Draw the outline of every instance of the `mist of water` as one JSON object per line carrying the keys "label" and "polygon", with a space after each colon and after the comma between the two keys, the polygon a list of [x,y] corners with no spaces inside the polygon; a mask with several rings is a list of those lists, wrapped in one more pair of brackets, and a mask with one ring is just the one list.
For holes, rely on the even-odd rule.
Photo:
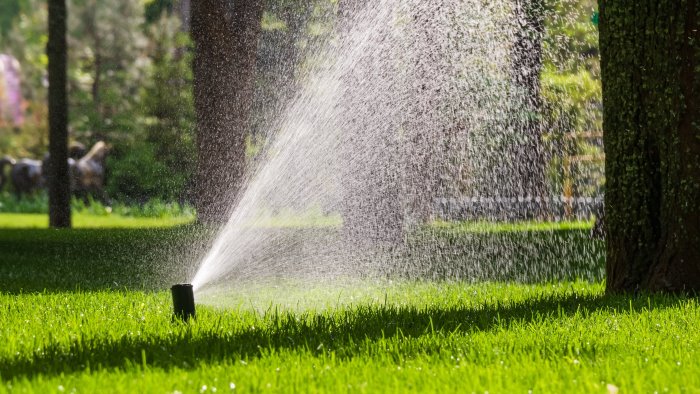
{"label": "mist of water", "polygon": [[[203,260],[192,284],[200,295],[252,282],[267,281],[294,283],[386,277],[485,279],[557,277],[559,271],[580,269],[581,276],[599,275],[590,272],[595,251],[582,250],[572,234],[541,239],[529,233],[487,232],[449,224],[435,225],[434,220],[468,219],[491,220],[552,219],[556,201],[540,194],[524,180],[548,159],[539,149],[522,150],[533,144],[531,132],[523,129],[521,119],[536,116],[537,108],[531,93],[518,82],[518,68],[513,65],[514,53],[524,48],[515,44],[519,33],[527,24],[512,0],[379,0],[345,11],[337,21],[334,34],[307,54],[305,74],[294,84],[299,87],[282,112],[270,116],[270,142],[252,167],[242,194]],[[576,263],[556,260],[569,254]]]}

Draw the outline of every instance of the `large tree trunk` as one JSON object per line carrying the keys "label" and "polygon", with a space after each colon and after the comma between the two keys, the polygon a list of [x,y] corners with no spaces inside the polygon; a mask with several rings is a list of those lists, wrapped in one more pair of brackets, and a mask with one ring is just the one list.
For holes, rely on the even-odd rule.
{"label": "large tree trunk", "polygon": [[619,292],[640,289],[654,291],[700,291],[700,101],[700,20],[698,0],[659,1],[655,0],[600,0],[600,42],[602,66],[606,168],[607,292]]}
{"label": "large tree trunk", "polygon": [[50,158],[48,164],[49,214],[49,221],[50,227],[59,228],[66,228],[71,226],[70,202],[70,187],[68,161],[68,112],[66,86],[67,80],[66,76],[67,58],[66,27],[67,14],[65,0],[49,0],[48,18],[49,26],[49,35],[47,48],[48,62],[49,93],[48,98],[49,120],[49,150]]}
{"label": "large tree trunk", "polygon": [[[542,69],[542,42],[545,30],[544,23],[544,7],[543,0],[514,0],[514,11],[516,23],[515,42],[513,50],[512,86],[515,112],[512,116],[512,127],[516,138],[512,146],[512,157],[515,167],[511,173],[511,180],[507,186],[510,190],[505,194],[509,197],[523,196],[544,197],[548,194],[545,172],[546,159],[542,141],[541,109],[542,105],[540,77]],[[541,217],[544,212],[544,202],[531,212],[522,212],[523,218]]]}
{"label": "large tree trunk", "polygon": [[226,216],[240,188],[245,172],[245,145],[249,116],[252,100],[256,54],[263,8],[263,0],[238,0],[233,2],[225,0],[200,0],[192,2],[191,15],[191,30],[195,44],[194,71],[194,97],[198,131],[197,135],[198,157],[196,206],[199,220],[205,223],[220,223],[226,221]]}
{"label": "large tree trunk", "polygon": [[[400,125],[395,122],[397,118],[392,100],[396,99],[386,87],[391,85],[389,79],[393,77],[386,72],[386,65],[377,67],[373,52],[358,56],[353,67],[347,70],[342,77],[345,90],[340,104],[343,108],[343,116],[347,117],[343,132],[345,140],[344,148],[346,156],[342,170],[342,187],[341,214],[343,218],[343,233],[346,241],[362,252],[392,249],[401,243],[404,237],[404,219],[401,195],[401,175],[398,134]],[[355,38],[360,33],[355,31],[362,18],[370,17],[365,10],[372,5],[370,0],[339,0],[338,5],[338,27],[343,50],[353,50],[346,45],[364,45]],[[368,98],[366,90],[358,87],[364,85],[377,87],[377,92]],[[395,53],[387,53],[386,57],[395,57]]]}

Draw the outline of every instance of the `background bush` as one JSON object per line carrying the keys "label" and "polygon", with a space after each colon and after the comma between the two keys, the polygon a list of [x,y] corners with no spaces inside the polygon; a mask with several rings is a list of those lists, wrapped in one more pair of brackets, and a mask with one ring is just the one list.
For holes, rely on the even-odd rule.
{"label": "background bush", "polygon": [[[157,199],[152,199],[140,204],[127,204],[118,202],[109,207],[104,205],[100,202],[89,197],[87,202],[75,198],[71,199],[72,212],[100,216],[117,215],[129,217],[159,218],[194,217],[196,213],[191,205]],[[48,198],[46,193],[39,193],[18,199],[10,193],[4,192],[0,194],[0,213],[48,214]]]}

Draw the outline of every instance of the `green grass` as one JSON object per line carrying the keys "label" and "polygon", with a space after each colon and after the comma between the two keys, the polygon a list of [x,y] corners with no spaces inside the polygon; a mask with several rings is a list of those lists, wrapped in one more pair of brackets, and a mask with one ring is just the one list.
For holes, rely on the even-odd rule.
{"label": "green grass", "polygon": [[[549,231],[572,230],[590,230],[593,225],[593,220],[587,220],[552,222],[524,221],[507,223],[484,221],[450,221],[437,220],[426,226],[428,230],[448,231],[462,233],[490,233]],[[275,215],[271,214],[259,217],[249,226],[255,228],[336,228],[342,226],[343,220],[341,216],[337,214],[325,215],[319,212],[311,211],[301,215],[287,212],[282,212]]]}
{"label": "green grass", "polygon": [[471,221],[455,222],[437,221],[432,224],[433,228],[458,232],[477,233],[518,232],[548,231],[571,230],[590,230],[593,225],[593,221],[573,221],[551,222],[544,222],[528,221],[508,223],[498,223],[483,221]]}
{"label": "green grass", "polygon": [[[128,204],[121,202],[113,202],[111,206],[107,206],[89,196],[87,202],[74,197],[71,200],[71,208],[73,213],[98,216],[107,216],[114,214],[124,217],[157,218],[188,218],[193,219],[195,215],[194,208],[189,205],[176,202],[167,202],[157,199],[153,199],[140,204]],[[25,195],[20,198],[7,192],[0,192],[0,214],[6,213],[23,214],[48,214],[48,197],[46,193],[42,192],[31,195]]]}
{"label": "green grass", "polygon": [[[166,229],[56,230],[0,230],[0,391],[27,392],[215,392],[282,392],[530,392],[608,392],[612,384],[623,392],[696,392],[700,384],[700,307],[696,298],[673,296],[604,296],[601,282],[569,281],[549,284],[481,283],[400,280],[391,284],[373,282],[365,288],[356,284],[353,299],[334,290],[306,292],[297,288],[294,297],[312,296],[315,302],[300,310],[271,304],[261,309],[250,307],[245,296],[228,308],[198,307],[198,319],[189,325],[172,321],[167,285],[189,275],[181,260],[169,258],[205,244],[205,231],[191,226]],[[250,294],[248,298],[285,299],[286,289],[272,289],[264,294]]]}
{"label": "green grass", "polygon": [[[154,217],[139,217],[123,216],[115,214],[105,215],[97,215],[86,213],[74,213],[72,216],[72,223],[74,228],[82,229],[87,228],[146,228],[169,227],[191,223],[194,219],[188,216],[158,218]],[[35,229],[48,228],[48,215],[44,214],[4,213],[0,213],[0,228],[11,229]]]}

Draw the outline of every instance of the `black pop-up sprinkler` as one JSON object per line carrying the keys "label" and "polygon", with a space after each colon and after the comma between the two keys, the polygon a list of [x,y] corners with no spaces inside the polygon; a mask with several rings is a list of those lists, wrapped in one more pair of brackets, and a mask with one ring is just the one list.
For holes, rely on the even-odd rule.
{"label": "black pop-up sprinkler", "polygon": [[182,320],[186,323],[191,318],[196,318],[193,290],[193,286],[190,284],[175,284],[171,288],[174,310],[174,317]]}

